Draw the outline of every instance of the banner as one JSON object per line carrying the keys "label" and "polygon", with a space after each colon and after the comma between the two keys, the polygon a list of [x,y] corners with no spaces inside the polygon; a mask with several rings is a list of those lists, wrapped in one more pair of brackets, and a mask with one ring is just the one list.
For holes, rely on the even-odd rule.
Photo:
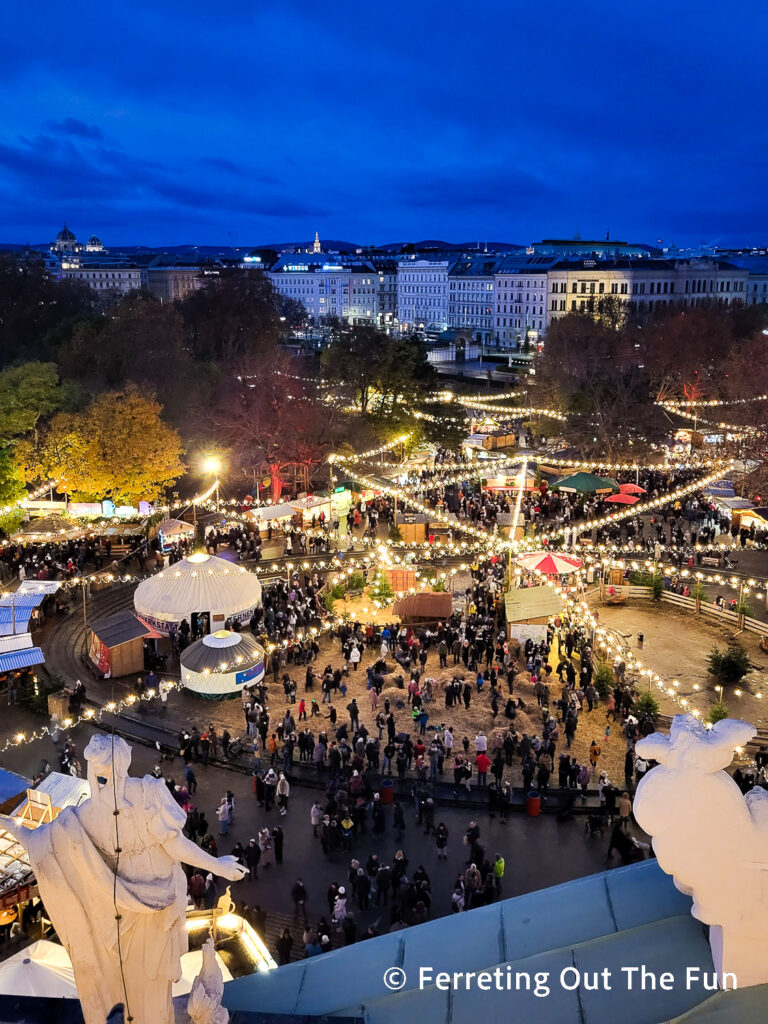
{"label": "banner", "polygon": [[90,659],[100,672],[105,674],[110,671],[111,663],[111,657],[109,648],[102,642],[95,632],[91,631],[91,640],[89,654]]}
{"label": "banner", "polygon": [[522,623],[511,623],[508,627],[509,637],[519,639],[523,645],[529,637],[535,644],[546,640],[547,629],[547,625],[541,625]]}

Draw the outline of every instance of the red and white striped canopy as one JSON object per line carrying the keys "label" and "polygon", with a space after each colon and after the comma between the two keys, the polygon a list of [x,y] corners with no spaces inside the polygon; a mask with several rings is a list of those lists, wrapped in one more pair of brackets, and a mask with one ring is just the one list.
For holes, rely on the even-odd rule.
{"label": "red and white striped canopy", "polygon": [[573,572],[582,566],[582,560],[576,557],[552,552],[541,551],[519,555],[517,559],[518,563],[528,570],[536,570],[544,574],[564,574]]}

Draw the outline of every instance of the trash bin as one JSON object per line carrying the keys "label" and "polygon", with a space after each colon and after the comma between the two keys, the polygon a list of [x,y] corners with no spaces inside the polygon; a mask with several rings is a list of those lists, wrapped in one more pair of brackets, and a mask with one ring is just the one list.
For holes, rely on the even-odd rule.
{"label": "trash bin", "polygon": [[388,805],[393,803],[394,799],[394,792],[393,781],[390,779],[383,779],[380,784],[380,796],[382,805]]}
{"label": "trash bin", "polygon": [[638,632],[637,637],[637,642],[639,647],[642,648],[644,643],[644,633],[640,632]]}
{"label": "trash bin", "polygon": [[536,790],[532,790],[527,793],[526,809],[527,815],[531,817],[536,817],[540,815],[541,811],[541,800],[539,792]]}

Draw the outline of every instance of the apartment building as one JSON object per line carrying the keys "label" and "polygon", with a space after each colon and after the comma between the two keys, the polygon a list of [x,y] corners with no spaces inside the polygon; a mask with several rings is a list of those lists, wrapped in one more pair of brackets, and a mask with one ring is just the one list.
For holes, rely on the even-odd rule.
{"label": "apartment building", "polygon": [[397,316],[399,329],[404,332],[445,330],[448,326],[448,275],[453,261],[443,260],[414,259],[398,261],[397,274]]}
{"label": "apartment building", "polygon": [[494,315],[495,271],[499,261],[493,257],[486,255],[459,259],[450,269],[448,276],[448,327],[459,329],[466,329],[474,341],[488,345],[494,338]]}
{"label": "apartment building", "polygon": [[303,304],[309,315],[316,323],[330,316],[345,319],[350,323],[377,323],[379,316],[379,299],[380,285],[379,276],[371,264],[337,261],[327,254],[306,253],[281,257],[268,273],[277,292]]}

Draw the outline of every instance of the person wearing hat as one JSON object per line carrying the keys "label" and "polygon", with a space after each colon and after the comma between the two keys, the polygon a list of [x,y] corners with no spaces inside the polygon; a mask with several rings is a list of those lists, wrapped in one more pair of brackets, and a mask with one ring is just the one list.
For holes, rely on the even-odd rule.
{"label": "person wearing hat", "polygon": [[344,886],[339,886],[337,895],[334,904],[332,913],[333,921],[340,926],[347,914],[346,903],[346,890]]}

